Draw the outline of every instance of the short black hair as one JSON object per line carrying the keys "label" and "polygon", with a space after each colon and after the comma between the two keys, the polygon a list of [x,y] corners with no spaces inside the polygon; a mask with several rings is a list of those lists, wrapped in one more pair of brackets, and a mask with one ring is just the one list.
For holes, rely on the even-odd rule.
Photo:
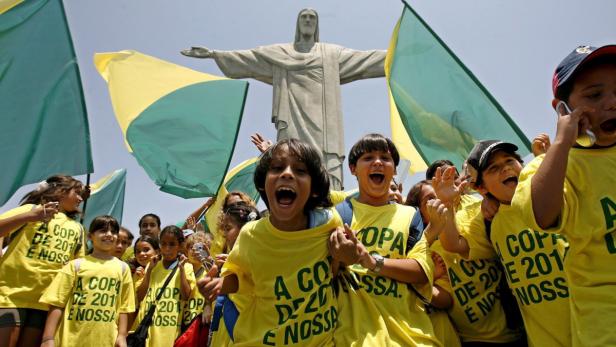
{"label": "short black hair", "polygon": [[129,241],[133,241],[134,240],[134,236],[131,231],[127,228],[123,226],[120,226],[120,231],[124,231],[127,235]]}
{"label": "short black hair", "polygon": [[563,101],[567,102],[569,101],[569,97],[572,91],[576,81],[579,75],[589,70],[601,65],[616,65],[616,56],[612,55],[606,55],[597,57],[585,63],[583,63],[565,83],[557,88],[556,93],[556,98]]}
{"label": "short black hair", "polygon": [[158,251],[160,250],[159,241],[156,239],[152,237],[147,235],[144,235],[139,237],[136,241],[134,245],[134,252],[136,256],[137,250],[137,244],[141,242],[145,242],[150,244],[154,250]]}
{"label": "short black hair", "polygon": [[372,133],[364,136],[357,142],[354,144],[349,153],[349,165],[356,165],[358,160],[363,154],[374,151],[381,151],[390,153],[394,161],[395,166],[398,166],[400,159],[399,153],[392,140],[380,134]]}
{"label": "short black hair", "polygon": [[159,229],[161,226],[161,222],[160,217],[155,214],[151,213],[150,213],[143,215],[140,219],[138,225],[140,228],[142,223],[145,218],[150,217],[154,218],[157,222]]}
{"label": "short black hair", "polygon": [[427,185],[431,185],[431,181],[429,180],[422,180],[418,182],[410,189],[405,202],[405,205],[414,207],[419,208],[421,204],[421,193],[423,186]]}
{"label": "short black hair", "polygon": [[178,243],[182,244],[184,242],[185,238],[182,230],[178,227],[174,225],[170,225],[163,228],[160,234],[159,239],[162,240],[163,235],[166,234],[170,234],[176,238],[178,242]]}
{"label": "short black hair", "polygon": [[458,170],[453,162],[449,160],[445,159],[440,159],[442,160],[437,160],[432,163],[428,168],[426,172],[426,180],[430,180],[433,179],[436,172],[437,168],[445,166],[450,166],[456,168],[456,172],[459,176],[459,174]]}
{"label": "short black hair", "polygon": [[118,234],[120,229],[119,223],[117,221],[114,217],[107,215],[101,215],[103,216],[98,216],[94,218],[90,225],[88,233],[92,234],[98,231],[105,230],[103,231],[111,230],[113,234]]}
{"label": "short black hair", "polygon": [[319,207],[331,207],[332,203],[329,196],[330,183],[329,176],[326,169],[323,165],[321,156],[319,151],[309,144],[296,139],[286,139],[278,142],[263,153],[260,158],[255,170],[254,177],[254,183],[262,199],[269,209],[269,204],[265,190],[265,181],[267,173],[270,169],[271,162],[275,153],[282,150],[287,150],[295,157],[306,165],[309,174],[311,178],[311,194],[304,208],[305,213]]}

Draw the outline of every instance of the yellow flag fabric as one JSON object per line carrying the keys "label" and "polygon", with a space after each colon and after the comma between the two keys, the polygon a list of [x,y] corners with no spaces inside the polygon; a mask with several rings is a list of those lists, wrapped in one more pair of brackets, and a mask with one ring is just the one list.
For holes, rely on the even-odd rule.
{"label": "yellow flag fabric", "polygon": [[219,190],[233,154],[241,120],[248,86],[247,82],[219,77],[199,72],[134,51],[95,54],[94,64],[107,83],[114,111],[129,150],[154,182],[165,192],[186,198],[214,196]]}
{"label": "yellow flag fabric", "polygon": [[0,15],[6,12],[15,6],[23,2],[23,0],[0,0]]}
{"label": "yellow flag fabric", "polygon": [[[259,159],[258,157],[254,157],[239,164],[227,173],[225,177],[224,183],[220,188],[216,197],[216,201],[208,210],[205,215],[207,225],[214,238],[214,240],[210,250],[212,254],[221,254],[225,242],[224,235],[220,232],[218,230],[217,226],[218,216],[222,209],[225,199],[228,194],[227,186],[236,178],[237,174],[241,172],[252,165],[255,165]],[[230,187],[231,191],[235,190],[231,185]],[[246,193],[250,195],[247,191]]]}
{"label": "yellow flag fabric", "polygon": [[[129,124],[147,108],[162,97],[178,89],[196,83],[217,80],[225,80],[226,78],[199,72],[152,57],[133,50],[125,50],[119,52],[97,53],[94,57],[94,65],[104,79],[109,85],[109,91],[116,117],[125,137]],[[154,70],[157,78],[152,78]],[[127,142],[128,149],[132,150]],[[110,81],[112,75],[114,80]]]}
{"label": "yellow flag fabric", "polygon": [[[411,141],[410,134],[406,131],[401,119],[390,88],[387,83],[390,108],[390,118],[392,134],[392,140],[396,146],[402,159],[410,160],[411,165],[409,169],[411,174],[418,172],[426,171],[428,167],[427,164],[418,152]],[[400,19],[397,23],[391,38],[385,62],[385,71],[388,81],[391,73],[391,67],[393,59],[393,52],[394,52],[398,37],[398,32],[400,24]]]}

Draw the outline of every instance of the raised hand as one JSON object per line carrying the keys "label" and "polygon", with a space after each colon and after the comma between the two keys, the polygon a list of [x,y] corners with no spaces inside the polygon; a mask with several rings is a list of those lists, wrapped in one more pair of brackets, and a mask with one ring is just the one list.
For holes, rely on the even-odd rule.
{"label": "raised hand", "polygon": [[450,218],[449,211],[448,207],[439,199],[433,199],[428,201],[426,205],[427,213],[429,219],[429,223],[430,229],[438,235],[445,227],[448,222]]}
{"label": "raised hand", "polygon": [[273,145],[272,141],[268,139],[265,139],[260,133],[256,133],[250,136],[251,140],[251,141],[257,148],[261,153],[264,153],[267,149]]}
{"label": "raised hand", "polygon": [[568,114],[565,106],[559,107],[557,106],[557,111],[559,114],[557,125],[557,130],[555,138],[555,142],[566,144],[569,148],[575,145],[576,141],[581,134],[585,134],[586,131],[590,129],[590,122],[588,118],[588,113],[596,112],[593,108],[586,106],[580,106]]}
{"label": "raised hand", "polygon": [[433,274],[434,280],[436,280],[444,276],[446,276],[447,272],[446,264],[445,263],[441,256],[437,253],[432,251],[431,256],[435,266],[434,276]]}
{"label": "raised hand", "polygon": [[455,167],[449,167],[443,171],[441,167],[438,167],[432,180],[432,185],[438,198],[439,198],[442,203],[450,207],[457,205],[462,194],[469,183],[465,180],[457,183],[455,180]]}
{"label": "raised hand", "polygon": [[535,157],[546,153],[550,146],[550,140],[549,136],[545,133],[541,133],[534,138],[532,142],[532,152]]}
{"label": "raised hand", "polygon": [[187,49],[180,51],[181,54],[189,57],[200,58],[211,58],[213,55],[211,50],[206,47],[196,46],[194,46],[189,49]]}

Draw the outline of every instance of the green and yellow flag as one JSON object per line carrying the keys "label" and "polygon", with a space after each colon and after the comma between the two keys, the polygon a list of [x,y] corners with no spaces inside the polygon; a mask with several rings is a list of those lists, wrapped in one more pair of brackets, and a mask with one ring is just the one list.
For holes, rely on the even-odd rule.
{"label": "green and yellow flag", "polygon": [[391,120],[393,139],[400,151],[402,157],[411,161],[411,172],[424,171],[429,163],[439,159],[450,159],[460,168],[476,141],[487,139],[498,139],[516,144],[522,157],[530,152],[530,141],[488,91],[409,5],[405,3],[402,15],[394,30],[385,62],[386,75],[390,92]]}
{"label": "green and yellow flag", "polygon": [[218,254],[222,252],[223,246],[225,241],[224,236],[217,228],[218,215],[222,211],[222,207],[225,199],[228,193],[234,191],[241,191],[248,195],[257,203],[260,196],[254,184],[253,178],[257,163],[260,158],[256,157],[247,160],[239,164],[227,173],[224,183],[219,190],[216,196],[216,202],[209,208],[204,217],[207,227],[214,237],[214,241],[211,248],[211,254]]}
{"label": "green and yellow flag", "polygon": [[104,177],[95,183],[90,185],[91,193],[87,201],[83,222],[84,227],[89,228],[90,224],[95,217],[102,215],[112,215],[121,225],[122,221],[124,203],[126,180],[126,169],[118,169]]}
{"label": "green and yellow flag", "polygon": [[153,181],[165,192],[186,198],[214,196],[220,187],[232,156],[240,124],[248,86],[247,82],[219,77],[199,72],[133,51],[116,52],[95,54],[94,63],[101,76],[107,81],[110,95],[116,117],[125,138],[128,148]]}
{"label": "green and yellow flag", "polygon": [[61,0],[30,0],[24,1],[0,0],[0,114],[0,155],[2,162],[0,173],[0,205],[4,204],[19,187],[42,180],[54,174],[80,175],[93,172],[89,133],[89,128],[78,66]]}

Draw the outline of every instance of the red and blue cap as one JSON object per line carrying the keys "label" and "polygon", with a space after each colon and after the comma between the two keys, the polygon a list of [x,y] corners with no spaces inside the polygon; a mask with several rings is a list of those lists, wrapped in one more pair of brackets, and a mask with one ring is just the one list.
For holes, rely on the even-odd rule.
{"label": "red and blue cap", "polygon": [[579,68],[590,61],[599,57],[611,55],[616,56],[616,45],[608,45],[597,48],[590,46],[579,46],[560,62],[553,75],[552,86],[554,96],[556,96],[559,88],[569,81]]}

